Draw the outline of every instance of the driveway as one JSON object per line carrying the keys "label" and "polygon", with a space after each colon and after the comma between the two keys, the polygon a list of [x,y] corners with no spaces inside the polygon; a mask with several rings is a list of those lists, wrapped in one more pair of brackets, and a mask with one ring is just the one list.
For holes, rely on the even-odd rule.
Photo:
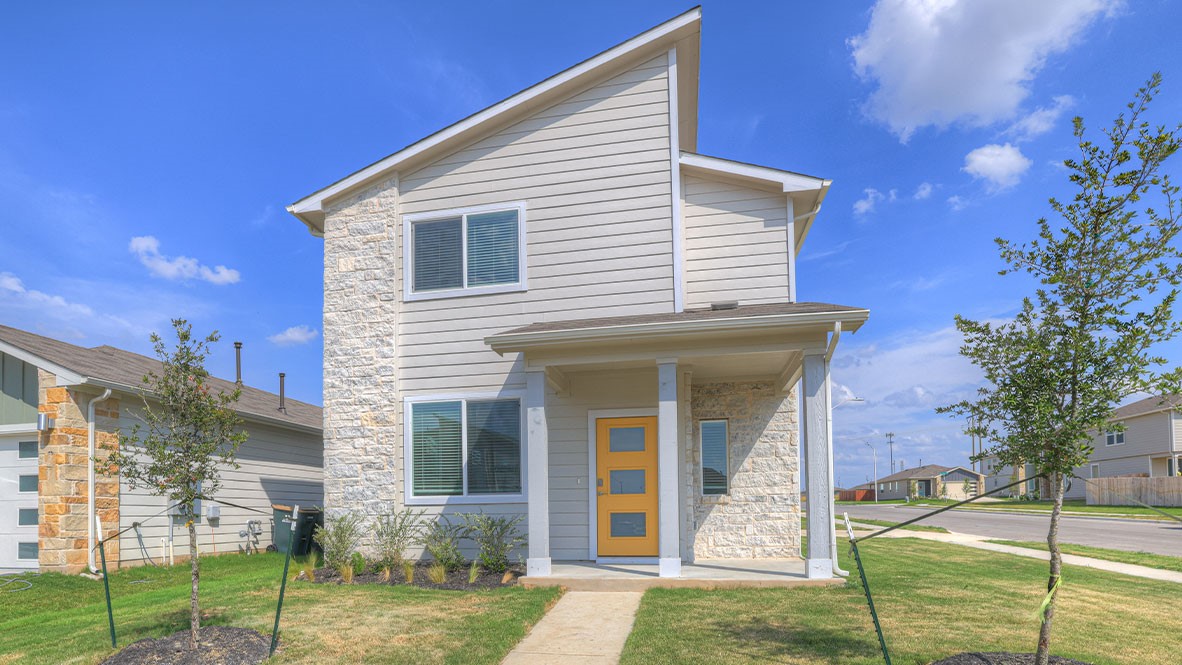
{"label": "driveway", "polygon": [[[1060,542],[1131,551],[1141,551],[1182,557],[1182,523],[1167,521],[1072,517],[1065,516],[1060,519]],[[953,532],[984,536],[989,538],[1028,541],[1045,541],[1050,514],[1032,515],[998,513],[962,509],[948,511],[925,520],[920,524],[943,527]],[[858,517],[899,522],[914,518],[933,509],[909,507],[895,504],[873,505],[837,505],[837,516],[847,511],[852,519]]]}

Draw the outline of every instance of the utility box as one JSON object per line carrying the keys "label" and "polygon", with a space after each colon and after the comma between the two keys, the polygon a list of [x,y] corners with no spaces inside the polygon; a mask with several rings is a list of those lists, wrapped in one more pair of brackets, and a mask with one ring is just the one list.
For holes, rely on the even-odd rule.
{"label": "utility box", "polygon": [[278,552],[285,553],[292,547],[292,556],[303,556],[309,554],[313,547],[313,537],[315,526],[323,526],[323,514],[320,509],[308,507],[301,507],[297,524],[294,533],[291,527],[292,507],[279,504],[272,504],[273,514],[273,542]]}

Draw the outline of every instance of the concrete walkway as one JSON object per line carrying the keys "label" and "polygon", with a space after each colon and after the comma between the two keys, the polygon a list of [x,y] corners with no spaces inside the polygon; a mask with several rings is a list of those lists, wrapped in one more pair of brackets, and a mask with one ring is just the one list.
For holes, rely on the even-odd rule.
{"label": "concrete walkway", "polygon": [[[900,529],[884,535],[889,538],[917,538],[957,544],[978,549],[1049,561],[1050,557],[1049,552],[1027,548],[988,542],[991,538],[969,534],[957,533],[941,533],[904,530]],[[1064,554],[1062,558],[1064,564],[1086,567],[1143,578],[1182,584],[1182,573],[1178,572],[1143,566],[1109,561],[1076,555]],[[851,520],[856,529],[871,529],[876,530],[880,528],[866,525],[858,525]]]}
{"label": "concrete walkway", "polygon": [[558,602],[511,652],[502,661],[504,665],[545,665],[549,664],[594,665],[613,665],[618,663],[626,640],[632,629],[637,609],[643,594],[639,592],[602,592],[572,591],[565,594]]}

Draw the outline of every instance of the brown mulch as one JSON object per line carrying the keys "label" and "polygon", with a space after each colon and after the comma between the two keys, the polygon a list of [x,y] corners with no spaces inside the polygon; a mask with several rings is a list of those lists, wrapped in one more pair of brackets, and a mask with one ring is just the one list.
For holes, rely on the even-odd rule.
{"label": "brown mulch", "polygon": [[198,638],[199,649],[188,651],[189,631],[185,630],[163,638],[142,640],[135,642],[103,661],[101,665],[255,665],[267,659],[271,639],[253,630],[226,626],[208,626],[200,628]]}
{"label": "brown mulch", "polygon": [[[1034,665],[1034,654],[1026,653],[996,652],[976,652],[958,654],[932,663],[931,665]],[[1055,656],[1051,656],[1049,660],[1051,665],[1091,665],[1082,661]]]}
{"label": "brown mulch", "polygon": [[[465,568],[448,573],[444,583],[436,584],[430,581],[427,574],[430,564],[419,562],[415,569],[413,585],[422,588],[452,590],[480,590],[515,585],[518,577],[525,573],[517,569],[511,569],[509,581],[503,582],[504,574],[482,572],[473,583],[469,583],[469,569]],[[379,570],[354,576],[352,584],[386,584],[395,585],[406,584],[402,568],[391,570],[389,581],[383,582]],[[343,584],[343,580],[337,571],[329,568],[319,568],[314,571],[314,583],[335,584]]]}

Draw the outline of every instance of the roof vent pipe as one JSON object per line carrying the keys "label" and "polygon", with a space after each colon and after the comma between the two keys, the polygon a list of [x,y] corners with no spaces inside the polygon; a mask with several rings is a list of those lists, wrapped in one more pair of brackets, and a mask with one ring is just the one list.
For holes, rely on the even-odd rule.
{"label": "roof vent pipe", "polygon": [[241,341],[235,341],[234,345],[236,357],[236,384],[240,387],[243,385],[241,359],[241,351],[243,345]]}
{"label": "roof vent pipe", "polygon": [[286,414],[285,401],[285,373],[281,372],[279,374],[279,405],[278,410]]}

